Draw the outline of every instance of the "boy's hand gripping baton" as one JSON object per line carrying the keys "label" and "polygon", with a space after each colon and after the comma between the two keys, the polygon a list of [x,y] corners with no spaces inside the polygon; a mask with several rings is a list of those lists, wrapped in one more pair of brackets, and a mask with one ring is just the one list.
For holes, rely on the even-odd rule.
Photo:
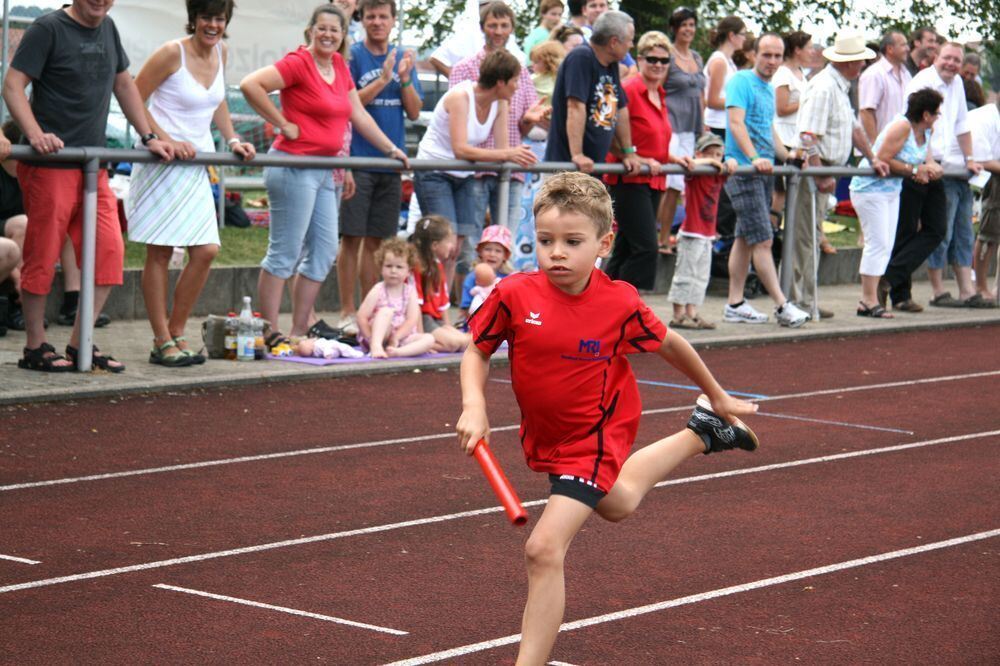
{"label": "boy's hand gripping baton", "polygon": [[474,450],[474,455],[493,490],[503,506],[511,523],[517,526],[524,525],[527,521],[527,513],[510,483],[506,477],[493,453],[484,439],[480,439]]}

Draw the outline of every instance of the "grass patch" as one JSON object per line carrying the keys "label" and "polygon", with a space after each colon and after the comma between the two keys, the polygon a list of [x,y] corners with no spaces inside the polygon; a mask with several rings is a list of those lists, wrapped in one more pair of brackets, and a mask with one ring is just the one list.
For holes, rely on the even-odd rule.
{"label": "grass patch", "polygon": [[836,247],[852,248],[857,246],[857,241],[860,234],[860,226],[857,218],[830,214],[826,217],[828,221],[843,225],[846,227],[843,231],[827,235],[828,240]]}
{"label": "grass patch", "polygon": [[[242,266],[259,264],[265,253],[268,241],[268,228],[252,226],[247,228],[226,227],[220,230],[221,247],[220,252],[213,264],[215,266]],[[141,268],[145,262],[145,245],[126,240],[125,255],[125,268]]]}

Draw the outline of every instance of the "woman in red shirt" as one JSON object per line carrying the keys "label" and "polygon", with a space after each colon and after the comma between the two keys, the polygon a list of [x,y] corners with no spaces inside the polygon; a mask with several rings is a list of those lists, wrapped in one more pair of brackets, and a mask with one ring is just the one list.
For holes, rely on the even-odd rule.
{"label": "woman in red shirt", "polygon": [[[659,172],[661,164],[676,163],[691,168],[691,157],[672,158],[668,151],[671,135],[663,85],[670,57],[670,41],[662,32],[650,31],[641,36],[637,46],[639,72],[622,83],[628,99],[631,133],[637,154],[650,169],[651,174],[630,176],[610,175],[604,178],[611,187],[617,231],[613,252],[608,262],[607,272],[610,277],[628,282],[638,289],[653,289],[657,267],[658,245],[656,214],[661,196],[666,188],[666,177]],[[614,145],[607,162],[620,162],[622,155]]]}
{"label": "woman in red shirt", "polygon": [[[269,151],[276,155],[335,156],[342,147],[347,121],[373,145],[383,147],[386,156],[398,159],[408,166],[407,157],[379,128],[361,104],[350,73],[337,48],[342,42],[348,24],[345,15],[335,4],[319,6],[313,13],[306,32],[309,44],[290,53],[276,63],[248,75],[241,83],[241,89],[249,104],[280,133]],[[264,174],[270,205],[269,243],[258,282],[258,294],[262,316],[272,323],[274,332],[268,339],[268,346],[273,347],[288,341],[277,331],[278,314],[285,281],[297,272],[292,295],[292,336],[305,336],[309,328],[309,316],[321,286],[336,258],[338,243],[338,207],[332,170],[267,167]],[[280,90],[281,111],[277,108],[268,95]]]}

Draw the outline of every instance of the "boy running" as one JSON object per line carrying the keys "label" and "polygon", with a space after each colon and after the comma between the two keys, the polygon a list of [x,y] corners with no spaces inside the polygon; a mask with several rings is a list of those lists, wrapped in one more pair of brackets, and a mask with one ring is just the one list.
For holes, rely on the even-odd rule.
{"label": "boy running", "polygon": [[[671,334],[628,283],[613,281],[594,268],[597,258],[608,256],[613,242],[611,199],[599,181],[582,173],[570,172],[553,176],[544,184],[534,202],[539,271],[513,275],[500,282],[469,322],[474,344],[468,347],[461,365],[463,411],[457,425],[461,448],[470,455],[480,438],[490,438],[484,394],[491,356],[505,339],[509,342],[513,388],[523,415],[520,436],[529,468],[550,474],[551,498],[525,546],[529,584],[517,664],[545,664],[563,618],[565,599],[563,564],[570,542],[594,510],[608,521],[620,521],[633,513],[644,496],[684,460],[698,454],[737,448],[756,450],[757,438],[737,417],[755,413],[757,405],[732,398],[721,388],[692,347],[679,335]],[[625,354],[655,351],[704,390],[685,429],[629,455],[641,415],[640,393]]]}

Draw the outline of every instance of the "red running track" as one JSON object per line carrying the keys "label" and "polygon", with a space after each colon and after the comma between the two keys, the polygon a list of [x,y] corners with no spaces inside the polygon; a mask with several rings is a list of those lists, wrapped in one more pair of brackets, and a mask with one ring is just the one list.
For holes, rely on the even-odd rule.
{"label": "red running track", "polygon": [[[512,663],[525,591],[521,550],[528,531],[510,528],[498,511],[466,515],[496,505],[474,462],[460,455],[451,433],[458,410],[457,374],[450,370],[4,409],[0,475],[0,555],[39,563],[0,559],[0,649],[10,663],[82,661],[385,663],[472,645],[449,659],[463,663]],[[1000,327],[710,350],[704,356],[726,388],[767,396],[752,423],[764,443],[758,453],[692,459],[649,496],[635,517],[617,526],[593,518],[570,549],[566,622],[595,618],[595,624],[563,632],[552,658],[564,663],[874,662],[995,663],[1000,659],[1000,582],[999,417],[987,406],[1000,389],[1000,352],[987,343]],[[682,427],[695,392],[659,384],[688,382],[654,357],[635,358],[646,413],[638,440],[644,443]],[[547,484],[523,465],[516,445],[517,407],[498,367],[489,392],[494,448],[536,520]],[[317,614],[315,618],[155,586],[164,585]],[[821,573],[811,570],[838,564],[848,568]]]}

